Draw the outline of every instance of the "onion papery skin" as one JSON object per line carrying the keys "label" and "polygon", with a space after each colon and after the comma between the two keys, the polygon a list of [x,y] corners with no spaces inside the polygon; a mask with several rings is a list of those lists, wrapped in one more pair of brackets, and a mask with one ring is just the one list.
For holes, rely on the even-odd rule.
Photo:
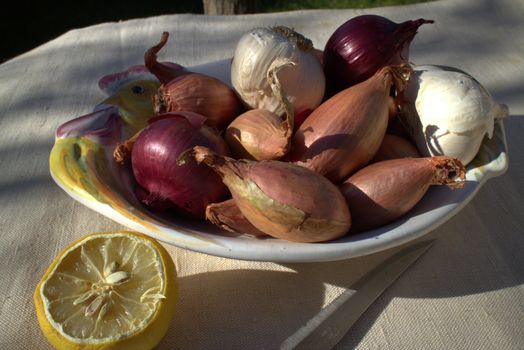
{"label": "onion papery skin", "polygon": [[218,79],[206,75],[195,73],[191,73],[180,76],[161,86],[155,99],[155,112],[159,113],[183,111],[191,111],[202,115],[207,118],[206,124],[221,129],[227,127],[243,110],[242,104],[233,89]]}
{"label": "onion papery skin", "polygon": [[463,165],[458,159],[447,157],[427,157],[425,158],[410,158],[387,160],[371,164],[362,169],[343,182],[340,188],[346,200],[353,217],[351,232],[358,232],[379,227],[397,219],[412,209],[423,197],[430,185],[445,184],[452,188],[459,188],[463,186],[465,177],[465,169]]}
{"label": "onion papery skin", "polygon": [[319,242],[331,240],[344,236],[348,231],[351,225],[351,216],[344,198],[337,187],[324,177],[305,168],[281,161],[260,161],[236,160],[231,158],[218,156],[204,147],[196,146],[190,156],[200,163],[204,163],[212,168],[221,175],[223,181],[228,187],[235,201],[243,215],[259,230],[274,237],[297,242]]}
{"label": "onion papery skin", "polygon": [[245,112],[235,119],[227,128],[224,137],[235,158],[240,159],[263,160],[273,160],[278,159],[286,155],[289,150],[291,132],[288,128],[287,124],[283,122],[281,118],[269,111],[256,109]]}
{"label": "onion papery skin", "polygon": [[350,19],[335,30],[326,43],[323,55],[323,63],[329,95],[353,85],[357,84],[369,78],[382,67],[389,65],[397,65],[403,63],[408,63],[409,55],[409,46],[420,26],[426,23],[433,23],[433,21],[421,19],[396,23],[384,17],[376,15],[362,15]]}
{"label": "onion papery skin", "polygon": [[389,107],[388,103],[390,87],[394,84],[401,91],[407,82],[402,75],[409,74],[411,68],[407,65],[384,67],[367,80],[340,92],[322,104],[307,118],[294,135],[290,155],[290,160],[299,165],[306,167],[323,175],[334,182],[341,180],[368,163],[373,157],[379,148],[385,135],[388,123]]}
{"label": "onion papery skin", "polygon": [[208,205],[206,209],[206,220],[228,232],[251,236],[259,238],[267,237],[267,235],[252,225],[242,213],[239,208],[234,199],[230,199],[225,201]]}
{"label": "onion papery skin", "polygon": [[161,117],[143,130],[134,143],[131,155],[131,162],[134,175],[138,185],[136,192],[137,196],[141,202],[154,211],[163,212],[170,209],[198,218],[204,218],[206,206],[211,203],[223,200],[228,194],[227,188],[222,182],[219,176],[206,166],[198,165],[194,163],[181,166],[177,165],[177,158],[183,152],[197,145],[202,145],[210,148],[220,154],[229,154],[227,146],[217,132],[205,125],[200,125],[190,121],[181,115],[171,114],[166,117]]}
{"label": "onion papery skin", "polygon": [[417,158],[421,156],[417,149],[415,145],[405,138],[395,135],[390,134],[386,134],[383,139],[383,140],[379,149],[373,158],[370,163],[393,159],[412,158]]}

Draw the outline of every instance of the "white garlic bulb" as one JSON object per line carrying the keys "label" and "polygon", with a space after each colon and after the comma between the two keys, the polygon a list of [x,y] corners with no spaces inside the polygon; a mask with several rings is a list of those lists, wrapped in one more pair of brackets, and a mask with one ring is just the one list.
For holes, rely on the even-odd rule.
{"label": "white garlic bulb", "polygon": [[231,65],[231,81],[234,88],[248,107],[267,110],[280,115],[284,112],[279,98],[275,96],[268,82],[266,73],[275,59],[282,58],[291,60],[294,64],[284,68],[277,73],[288,100],[294,107],[296,116],[313,110],[321,103],[325,88],[325,79],[322,65],[313,52],[314,48],[310,40],[286,27],[275,27],[273,28],[256,28],[244,34],[238,42]]}
{"label": "white garlic bulb", "polygon": [[496,103],[490,93],[476,80],[466,73],[454,68],[428,65],[415,67],[404,94],[404,105],[402,109],[401,118],[423,156],[429,156],[444,155],[457,158],[465,165],[472,161],[477,153],[485,135],[491,139],[493,132],[495,119],[503,118],[508,115],[508,106]]}

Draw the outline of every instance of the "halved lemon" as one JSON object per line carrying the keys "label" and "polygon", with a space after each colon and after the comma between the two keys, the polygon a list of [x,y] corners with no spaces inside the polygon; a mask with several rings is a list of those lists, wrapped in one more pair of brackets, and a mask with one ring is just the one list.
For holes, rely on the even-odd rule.
{"label": "halved lemon", "polygon": [[59,349],[152,349],[166,333],[174,313],[177,294],[176,270],[173,261],[164,247],[155,240],[147,236],[132,232],[103,232],[85,236],[62,251],[55,259],[37,286],[34,295],[37,316],[41,329],[52,345]]}

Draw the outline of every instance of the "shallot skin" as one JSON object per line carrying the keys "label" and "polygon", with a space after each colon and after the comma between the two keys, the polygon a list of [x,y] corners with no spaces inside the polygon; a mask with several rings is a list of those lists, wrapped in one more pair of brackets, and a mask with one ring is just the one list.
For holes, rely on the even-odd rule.
{"label": "shallot skin", "polygon": [[404,89],[405,81],[401,74],[411,71],[408,65],[384,67],[369,79],[340,92],[322,104],[307,118],[294,135],[290,157],[291,161],[308,168],[325,176],[333,182],[341,180],[368,163],[373,157],[379,148],[386,132],[389,117],[389,94],[390,88],[394,83],[398,90]]}
{"label": "shallot skin", "polygon": [[224,137],[236,159],[269,160],[278,159],[287,154],[290,146],[290,130],[285,127],[280,117],[270,111],[258,109],[254,109],[246,112],[237,117],[227,128]]}
{"label": "shallot skin", "polygon": [[416,158],[421,157],[415,145],[413,144],[405,138],[396,135],[390,134],[386,134],[383,140],[379,149],[371,161],[371,163],[392,159],[411,158]]}
{"label": "shallot skin", "polygon": [[[231,191],[242,212],[254,226],[272,236],[296,242],[318,242],[336,239],[346,234],[350,226],[350,217],[339,191],[326,179],[317,182],[320,176],[312,180],[310,174],[301,168],[288,163],[267,161],[262,163],[252,163],[242,170],[242,177],[246,182],[246,186],[235,185],[239,191]],[[252,191],[255,185],[259,188],[256,195],[252,197]]]}
{"label": "shallot skin", "polygon": [[463,165],[458,159],[441,156],[440,157],[410,158],[386,160],[368,165],[343,182],[340,188],[345,197],[353,218],[352,232],[357,232],[375,228],[389,223],[407,213],[420,201],[431,185],[445,184],[452,188],[459,188],[464,185],[465,169]]}
{"label": "shallot skin", "polygon": [[231,233],[243,234],[259,238],[267,237],[267,235],[252,225],[242,213],[239,208],[234,199],[229,199],[222,202],[209,204],[206,208],[206,219],[215,225]]}

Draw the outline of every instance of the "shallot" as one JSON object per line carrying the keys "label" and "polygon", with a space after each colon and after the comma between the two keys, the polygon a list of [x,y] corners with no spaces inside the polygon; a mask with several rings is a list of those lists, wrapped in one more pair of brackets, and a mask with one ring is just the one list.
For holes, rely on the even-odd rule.
{"label": "shallot", "polygon": [[400,92],[406,84],[407,76],[411,71],[410,65],[385,66],[367,80],[340,92],[319,106],[304,122],[297,131],[293,138],[290,159],[297,164],[304,166],[321,174],[335,182],[340,180],[367,164],[373,157],[379,148],[387,129],[389,110],[389,96],[390,88],[393,84]]}
{"label": "shallot", "polygon": [[164,32],[160,42],[149,50],[145,56],[146,66],[162,83],[155,97],[154,102],[155,113],[188,111],[200,114],[207,118],[206,124],[220,129],[225,127],[237,116],[241,113],[243,107],[241,102],[232,88],[218,79],[207,75],[189,72],[179,69],[174,69],[168,65],[157,62],[156,53],[167,43],[168,33]]}
{"label": "shallot", "polygon": [[191,73],[180,76],[161,86],[159,89],[155,99],[155,112],[159,113],[183,111],[190,111],[203,115],[207,117],[206,124],[220,129],[224,128],[241,113],[243,107],[235,92],[227,85],[221,81],[213,77],[196,73]]}
{"label": "shallot", "polygon": [[182,155],[179,160],[179,164],[184,164],[192,159],[207,165],[219,174],[231,193],[242,214],[259,230],[271,236],[297,242],[318,242],[331,240],[341,237],[346,234],[350,227],[351,221],[350,213],[344,198],[337,187],[324,177],[303,167],[280,161],[259,161],[237,160],[227,157],[219,156],[207,148],[197,146]]}
{"label": "shallot", "polygon": [[421,157],[417,149],[410,141],[405,138],[395,135],[390,134],[386,134],[384,137],[380,147],[371,161],[371,163],[386,160],[392,159],[409,158],[414,158]]}
{"label": "shallot", "polygon": [[344,181],[340,188],[347,201],[353,219],[352,232],[357,232],[372,229],[389,223],[405,214],[419,202],[427,191],[430,185],[437,185],[444,184],[451,188],[458,188],[463,187],[465,178],[465,168],[459,160],[454,158],[440,156],[437,157],[393,159],[374,163],[365,167]]}
{"label": "shallot", "polygon": [[240,158],[258,160],[266,160],[279,159],[288,153],[293,129],[294,115],[293,108],[287,99],[277,76],[278,71],[287,66],[294,63],[287,59],[276,59],[269,68],[267,74],[269,82],[274,93],[279,99],[284,107],[286,117],[284,121],[279,115],[267,110],[259,109],[253,109],[246,112],[237,117],[227,128],[225,134],[225,139],[235,157]]}
{"label": "shallot", "polygon": [[161,38],[160,42],[146,51],[144,55],[144,62],[146,67],[150,73],[154,75],[159,80],[161,84],[167,83],[173,79],[184,74],[189,73],[185,68],[180,65],[174,63],[162,62],[162,63],[157,61],[157,53],[164,47],[167,42],[169,36],[169,32],[163,32]]}

